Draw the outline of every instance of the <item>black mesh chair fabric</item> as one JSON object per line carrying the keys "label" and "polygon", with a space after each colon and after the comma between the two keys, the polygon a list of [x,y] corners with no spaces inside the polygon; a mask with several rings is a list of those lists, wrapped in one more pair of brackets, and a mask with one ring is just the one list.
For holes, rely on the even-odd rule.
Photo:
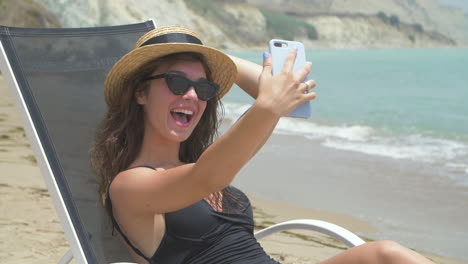
{"label": "black mesh chair fabric", "polygon": [[106,263],[130,260],[122,244],[111,237],[111,225],[99,201],[95,176],[90,168],[89,151],[94,135],[96,126],[105,114],[106,108],[103,96],[103,84],[107,73],[116,61],[131,49],[136,40],[146,32],[154,28],[152,20],[143,23],[121,26],[67,29],[36,29],[0,27],[0,38],[10,64],[35,128],[59,189],[88,263]]}

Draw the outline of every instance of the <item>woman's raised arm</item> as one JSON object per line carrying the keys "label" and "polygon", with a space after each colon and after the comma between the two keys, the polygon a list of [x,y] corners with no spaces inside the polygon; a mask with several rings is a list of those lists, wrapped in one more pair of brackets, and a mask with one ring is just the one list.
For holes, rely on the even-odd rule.
{"label": "woman's raised arm", "polygon": [[119,192],[119,203],[127,203],[128,207],[141,212],[162,213],[173,211],[187,206],[206,197],[210,194],[220,190],[229,185],[240,169],[247,163],[270,136],[280,117],[285,116],[300,104],[315,98],[315,93],[304,93],[308,86],[301,82],[306,77],[311,69],[310,63],[306,65],[297,73],[292,72],[296,51],[290,51],[283,70],[279,75],[271,76],[271,55],[265,59],[263,70],[260,76],[257,99],[250,110],[227,132],[209,147],[205,150],[196,163],[184,165],[162,171],[157,171],[141,168],[139,174],[135,175],[131,170],[120,173],[114,180],[111,186],[111,194],[115,191]]}
{"label": "woman's raised arm", "polygon": [[248,94],[256,100],[258,94],[259,80],[260,75],[262,72],[263,68],[262,66],[247,60],[236,57],[237,56],[228,55],[234,62],[237,68],[237,77],[235,83]]}

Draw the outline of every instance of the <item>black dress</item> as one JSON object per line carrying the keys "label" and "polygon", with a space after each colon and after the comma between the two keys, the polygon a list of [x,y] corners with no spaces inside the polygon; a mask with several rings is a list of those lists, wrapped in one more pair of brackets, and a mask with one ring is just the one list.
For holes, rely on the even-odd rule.
{"label": "black dress", "polygon": [[[267,255],[255,238],[253,233],[254,225],[252,208],[250,202],[245,194],[236,188],[229,186],[230,191],[238,196],[238,202],[223,201],[223,208],[231,208],[230,212],[221,212],[214,210],[206,200],[199,201],[187,207],[164,215],[166,227],[165,233],[158,248],[152,256],[146,256],[132,244],[121,230],[112,214],[111,215],[114,226],[133,250],[151,264],[170,263],[195,263],[199,264],[220,263],[240,263],[244,264],[279,263]],[[108,194],[106,204],[112,213],[112,207],[110,198]]]}

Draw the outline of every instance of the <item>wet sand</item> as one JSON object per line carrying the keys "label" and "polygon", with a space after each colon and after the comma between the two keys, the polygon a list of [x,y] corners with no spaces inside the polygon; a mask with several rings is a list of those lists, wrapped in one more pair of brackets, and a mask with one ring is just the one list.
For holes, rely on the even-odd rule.
{"label": "wet sand", "polygon": [[[363,236],[378,240],[393,240],[405,246],[420,251],[431,252],[441,255],[462,258],[467,264],[468,222],[468,187],[460,186],[448,177],[439,174],[440,170],[430,165],[406,160],[399,160],[348,151],[343,151],[323,146],[320,141],[306,139],[300,136],[274,134],[263,148],[236,177],[234,184],[245,191],[267,200],[295,205],[301,207],[347,215],[372,224],[379,232],[369,232],[350,229]],[[341,221],[339,216],[326,220],[346,226],[348,221]]]}

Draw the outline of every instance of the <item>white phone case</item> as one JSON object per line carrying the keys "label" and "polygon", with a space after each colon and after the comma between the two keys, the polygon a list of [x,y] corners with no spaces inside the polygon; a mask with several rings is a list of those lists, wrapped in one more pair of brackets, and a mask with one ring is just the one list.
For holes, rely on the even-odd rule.
{"label": "white phone case", "polygon": [[[304,46],[301,42],[282,40],[276,39],[272,39],[269,43],[269,47],[270,53],[272,57],[272,62],[273,66],[272,73],[274,75],[281,71],[283,67],[286,58],[291,48],[297,48],[298,51],[293,69],[294,72],[297,72],[306,62],[305,50]],[[310,102],[309,101],[299,106],[288,115],[289,117],[310,118],[311,114]]]}

